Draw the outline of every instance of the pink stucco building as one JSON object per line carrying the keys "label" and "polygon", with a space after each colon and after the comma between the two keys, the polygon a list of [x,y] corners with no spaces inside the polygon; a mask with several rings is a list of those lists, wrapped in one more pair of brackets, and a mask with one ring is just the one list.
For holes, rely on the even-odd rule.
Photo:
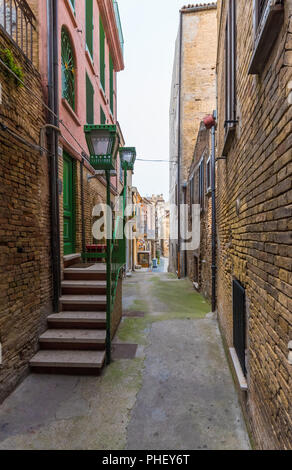
{"label": "pink stucco building", "polygon": [[[59,198],[60,240],[60,250],[61,262],[63,256],[81,252],[84,248],[84,238],[86,243],[92,243],[91,225],[92,219],[92,207],[105,199],[105,180],[102,175],[91,181],[86,178],[95,174],[94,170],[83,156],[88,153],[84,132],[84,124],[117,124],[122,145],[125,143],[117,120],[117,72],[124,70],[123,45],[123,36],[117,2],[112,0],[70,0],[48,1],[40,0],[31,2],[38,6],[39,26],[39,68],[42,78],[44,94],[48,96],[49,107],[54,109],[59,118],[55,123],[60,129],[58,144],[57,170],[59,183],[63,187]],[[122,177],[119,160],[117,159],[116,175],[111,177],[111,188],[113,197],[120,193],[122,185]],[[54,89],[55,101],[57,95],[57,108],[50,101],[50,89]],[[83,159],[85,173],[81,178],[79,166]],[[53,60],[49,59],[52,54]]]}

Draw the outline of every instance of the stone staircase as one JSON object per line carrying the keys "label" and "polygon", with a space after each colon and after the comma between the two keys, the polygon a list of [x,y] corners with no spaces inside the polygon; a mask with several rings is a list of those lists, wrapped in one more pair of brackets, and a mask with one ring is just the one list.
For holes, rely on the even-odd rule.
{"label": "stone staircase", "polygon": [[30,361],[31,369],[36,372],[52,373],[97,374],[103,366],[105,361],[106,329],[106,264],[82,265],[71,265],[64,269],[64,280],[62,284],[62,294],[60,300],[60,313],[49,315],[48,320],[48,330],[40,336],[39,341],[40,349]]}

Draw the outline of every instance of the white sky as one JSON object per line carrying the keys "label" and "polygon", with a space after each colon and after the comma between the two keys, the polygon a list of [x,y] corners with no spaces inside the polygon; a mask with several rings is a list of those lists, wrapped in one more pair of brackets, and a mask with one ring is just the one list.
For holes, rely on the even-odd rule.
{"label": "white sky", "polygon": [[[169,106],[175,43],[179,24],[179,10],[183,5],[193,3],[204,3],[204,1],[164,0],[118,0],[125,43],[125,71],[118,73],[118,117],[126,142],[126,146],[135,146],[137,150],[137,158],[169,160]],[[163,193],[166,200],[168,200],[169,188],[169,163],[160,163],[142,162],[136,161],[133,184],[143,196]]]}

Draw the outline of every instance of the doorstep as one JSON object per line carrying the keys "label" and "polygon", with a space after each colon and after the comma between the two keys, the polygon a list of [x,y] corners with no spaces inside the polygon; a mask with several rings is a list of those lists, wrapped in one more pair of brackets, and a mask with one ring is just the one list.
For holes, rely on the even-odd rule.
{"label": "doorstep", "polygon": [[63,256],[64,264],[64,268],[66,268],[72,266],[72,265],[77,263],[81,261],[81,254],[79,253],[74,253],[76,254],[72,254]]}
{"label": "doorstep", "polygon": [[235,348],[229,348],[229,350],[233,365],[236,375],[240,388],[243,391],[248,391],[248,385],[245,377],[242,370],[237,354]]}

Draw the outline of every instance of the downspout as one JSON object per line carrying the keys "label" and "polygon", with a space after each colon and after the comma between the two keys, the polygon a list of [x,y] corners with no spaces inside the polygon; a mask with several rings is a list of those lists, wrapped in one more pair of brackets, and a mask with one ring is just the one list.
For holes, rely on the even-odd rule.
{"label": "downspout", "polygon": [[81,213],[82,233],[82,253],[86,253],[86,242],[85,223],[85,216],[84,197],[84,179],[83,181],[84,173],[84,157],[82,154],[82,159],[80,165],[80,181],[81,201]]}
{"label": "downspout", "polygon": [[[217,269],[216,262],[216,192],[215,194],[216,188],[216,184],[215,161],[216,157],[215,152],[215,144],[216,128],[216,124],[212,127],[211,142],[212,147],[211,152],[211,169],[212,177],[211,175],[212,182],[211,180],[212,200],[212,268],[211,266],[212,272],[212,312],[215,312],[216,308],[216,273]],[[215,110],[213,114],[215,119],[217,119],[217,114]]]}
{"label": "downspout", "polygon": [[[61,281],[60,260],[60,233],[59,210],[58,175],[58,156],[59,132],[51,128],[48,137],[50,153],[50,178],[51,212],[51,251],[53,283],[53,312],[59,312],[59,302]],[[48,105],[58,117],[58,40],[57,27],[58,23],[57,8],[57,0],[47,0],[47,7],[48,29]],[[50,122],[54,126],[59,127],[59,119],[51,113]]]}
{"label": "downspout", "polygon": [[181,218],[181,212],[180,208],[181,200],[181,155],[181,99],[182,77],[182,50],[183,28],[183,14],[180,10],[180,32],[179,55],[179,92],[178,115],[178,159],[177,182],[177,194],[178,216],[178,278],[181,279],[181,230],[180,226]]}

